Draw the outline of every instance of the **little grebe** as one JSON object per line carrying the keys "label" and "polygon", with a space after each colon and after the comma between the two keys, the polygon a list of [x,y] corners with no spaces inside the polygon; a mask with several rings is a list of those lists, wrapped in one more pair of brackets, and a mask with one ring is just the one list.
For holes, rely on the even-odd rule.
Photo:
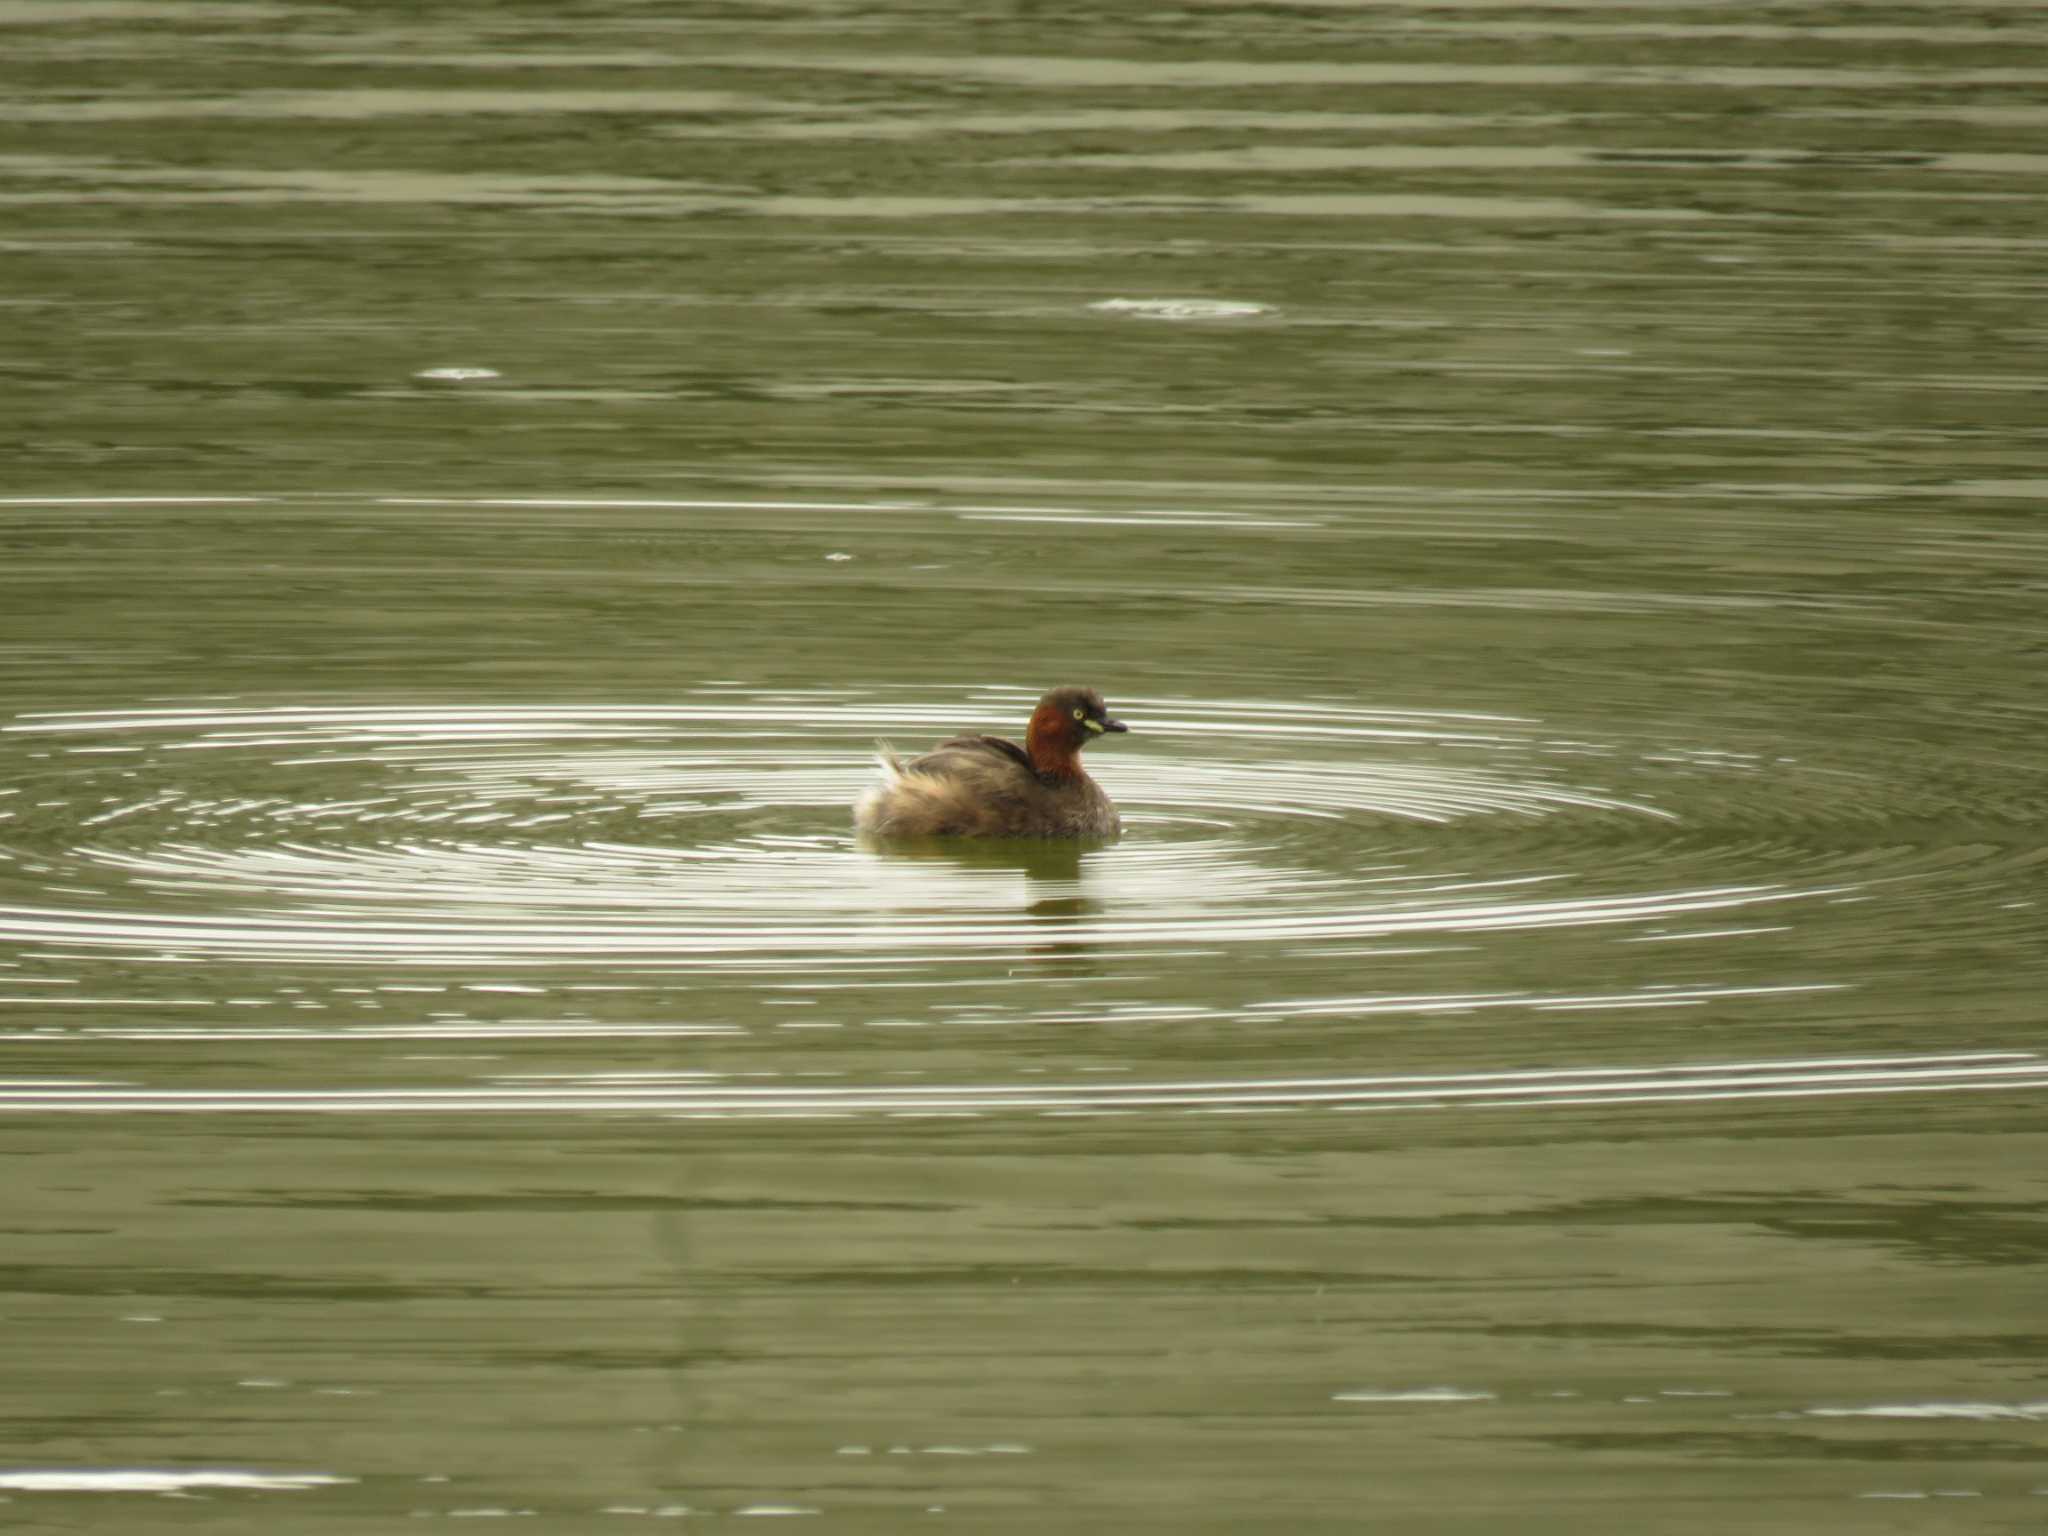
{"label": "little grebe", "polygon": [[855,807],[855,825],[860,831],[882,837],[960,836],[1026,838],[1106,838],[1120,835],[1122,821],[1110,799],[1080,765],[1080,749],[1100,734],[1126,732],[1125,724],[1108,716],[1102,695],[1092,688],[1068,686],[1045,693],[1029,720],[1024,746],[996,736],[961,736],[943,742],[924,755],[904,763],[884,744],[880,752],[884,781],[866,793]]}

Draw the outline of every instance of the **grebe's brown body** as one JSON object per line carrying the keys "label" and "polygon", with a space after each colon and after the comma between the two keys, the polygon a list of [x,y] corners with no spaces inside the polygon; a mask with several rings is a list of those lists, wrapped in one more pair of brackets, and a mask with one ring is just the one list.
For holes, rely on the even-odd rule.
{"label": "grebe's brown body", "polygon": [[1092,688],[1062,687],[1045,694],[1030,717],[1024,746],[996,736],[958,736],[905,763],[885,745],[882,749],[883,782],[864,795],[855,807],[855,827],[877,837],[1112,838],[1121,833],[1121,820],[1111,800],[1080,765],[1080,749],[1101,734],[1125,732],[1126,725],[1108,716],[1102,696]]}

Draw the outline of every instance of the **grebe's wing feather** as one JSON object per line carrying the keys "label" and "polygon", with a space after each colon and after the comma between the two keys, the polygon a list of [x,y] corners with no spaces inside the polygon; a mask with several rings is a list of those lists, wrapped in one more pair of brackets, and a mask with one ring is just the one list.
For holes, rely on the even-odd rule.
{"label": "grebe's wing feather", "polygon": [[[917,771],[942,772],[957,771],[971,762],[984,764],[990,760],[1012,763],[1035,775],[1029,756],[1021,746],[1007,739],[990,735],[956,737],[940,743],[910,766]],[[954,758],[951,763],[941,764],[932,761],[943,756]]]}
{"label": "grebe's wing feather", "polygon": [[907,762],[882,746],[883,780],[863,795],[856,807],[855,824],[859,831],[884,836],[968,835],[973,836],[1040,835],[1029,809],[1033,797],[1045,794],[1021,749],[999,738],[961,736]]}

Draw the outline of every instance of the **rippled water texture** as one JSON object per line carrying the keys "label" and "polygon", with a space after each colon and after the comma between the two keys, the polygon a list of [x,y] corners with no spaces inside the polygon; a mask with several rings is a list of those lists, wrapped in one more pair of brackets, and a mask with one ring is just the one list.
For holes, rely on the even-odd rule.
{"label": "rippled water texture", "polygon": [[[563,1531],[745,1515],[853,1529],[1721,1532],[2034,1528],[2048,1509],[2042,758],[2045,27],[2029,7],[1195,6],[1167,14],[827,7],[462,13],[56,2],[0,5],[0,1086],[1,1515],[70,1529],[182,1520],[262,1533],[495,1517]],[[1092,682],[1133,729],[1087,754],[1128,828],[1114,846],[876,845],[850,826],[880,739],[911,750],[964,729],[1018,735],[1041,689]]]}

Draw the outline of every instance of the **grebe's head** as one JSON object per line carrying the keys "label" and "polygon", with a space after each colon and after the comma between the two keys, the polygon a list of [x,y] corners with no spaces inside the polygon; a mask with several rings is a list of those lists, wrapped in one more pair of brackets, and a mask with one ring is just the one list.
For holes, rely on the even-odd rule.
{"label": "grebe's head", "polygon": [[1129,729],[1124,723],[1109,716],[1103,696],[1094,687],[1066,686],[1049,691],[1039,702],[1031,718],[1029,736],[1040,743],[1058,743],[1070,751],[1076,751],[1104,733],[1124,733]]}

